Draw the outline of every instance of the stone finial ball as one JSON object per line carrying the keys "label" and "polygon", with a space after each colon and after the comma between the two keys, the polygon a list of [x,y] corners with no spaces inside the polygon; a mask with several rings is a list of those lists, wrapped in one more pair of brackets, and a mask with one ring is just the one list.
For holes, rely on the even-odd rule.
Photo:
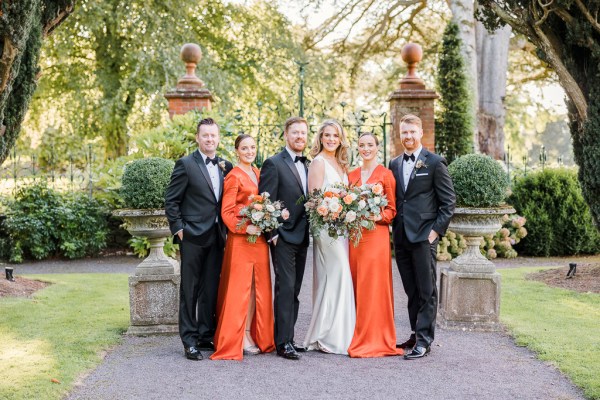
{"label": "stone finial ball", "polygon": [[201,60],[202,54],[200,46],[194,43],[187,43],[182,46],[180,54],[182,60],[186,63],[193,63],[197,64]]}
{"label": "stone finial ball", "polygon": [[416,63],[421,61],[423,54],[422,48],[419,44],[413,43],[408,43],[404,45],[401,51],[401,57],[407,64],[411,64]]}

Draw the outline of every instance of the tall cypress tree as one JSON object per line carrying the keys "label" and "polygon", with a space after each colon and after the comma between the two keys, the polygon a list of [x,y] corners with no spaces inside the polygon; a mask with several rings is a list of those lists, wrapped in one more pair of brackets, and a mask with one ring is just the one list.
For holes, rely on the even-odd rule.
{"label": "tall cypress tree", "polygon": [[474,112],[471,108],[470,93],[465,72],[464,61],[460,52],[461,42],[459,35],[459,26],[453,22],[449,22],[444,33],[437,76],[437,89],[440,96],[439,106],[436,121],[436,151],[446,157],[449,162],[462,155],[471,153],[473,148]]}

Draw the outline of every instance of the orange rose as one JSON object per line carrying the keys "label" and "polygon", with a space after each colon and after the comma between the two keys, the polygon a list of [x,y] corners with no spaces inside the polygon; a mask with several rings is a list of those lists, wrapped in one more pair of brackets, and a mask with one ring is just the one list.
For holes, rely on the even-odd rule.
{"label": "orange rose", "polygon": [[383,186],[381,184],[377,183],[378,184],[373,185],[372,190],[373,193],[377,195],[381,195],[383,192]]}
{"label": "orange rose", "polygon": [[321,205],[317,207],[317,212],[322,216],[326,216],[328,214],[328,210],[327,206],[323,205]]}
{"label": "orange rose", "polygon": [[260,195],[255,195],[254,198],[255,201],[263,201],[263,197]]}
{"label": "orange rose", "polygon": [[324,191],[324,197],[326,197],[330,198],[334,196],[334,193],[330,191],[326,191],[325,193]]}
{"label": "orange rose", "polygon": [[349,194],[347,194],[343,199],[344,203],[348,205],[352,203],[353,199],[353,197]]}

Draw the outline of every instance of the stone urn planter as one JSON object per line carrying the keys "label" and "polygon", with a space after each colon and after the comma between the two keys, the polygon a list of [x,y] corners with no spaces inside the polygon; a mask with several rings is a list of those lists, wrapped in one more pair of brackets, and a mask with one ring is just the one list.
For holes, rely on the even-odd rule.
{"label": "stone urn planter", "polygon": [[136,267],[134,276],[129,276],[130,300],[130,326],[126,334],[145,336],[149,335],[178,333],[179,286],[180,282],[179,265],[177,261],[166,256],[163,250],[164,242],[170,234],[169,226],[163,209],[119,209],[112,214],[125,220],[124,226],[132,236],[144,237],[148,239],[151,245],[149,255]]}
{"label": "stone urn planter", "polygon": [[480,154],[467,154],[456,159],[447,168],[452,178],[457,200],[457,207],[450,222],[449,230],[464,236],[467,243],[467,249],[458,257],[450,262],[450,266],[442,269],[440,276],[440,289],[438,307],[439,323],[442,327],[466,330],[476,330],[491,331],[500,329],[499,318],[500,304],[501,276],[496,272],[495,265],[481,254],[480,247],[484,235],[492,235],[502,228],[502,216],[516,212],[513,208],[504,205],[509,188],[508,174],[497,161],[488,156]]}
{"label": "stone urn planter", "polygon": [[169,334],[178,332],[178,319],[180,275],[178,262],[166,256],[163,249],[166,238],[170,236],[169,224],[164,212],[164,196],[174,165],[173,161],[155,157],[141,159],[137,159],[127,164],[121,180],[120,194],[127,209],[115,210],[112,214],[123,219],[125,228],[134,236],[147,238],[150,243],[150,254],[136,267],[134,275],[129,277],[130,307],[130,326],[127,333],[135,335]]}
{"label": "stone urn planter", "polygon": [[494,264],[481,254],[480,247],[484,235],[492,235],[502,228],[502,217],[506,214],[511,214],[516,211],[511,207],[475,208],[458,208],[455,211],[448,229],[464,236],[468,246],[461,255],[451,261],[450,267],[441,270],[440,283],[439,312],[441,326],[448,328],[455,328],[471,330],[495,331],[500,329],[499,317],[501,278],[497,272]]}
{"label": "stone urn planter", "polygon": [[120,209],[113,212],[113,215],[121,218],[125,221],[124,228],[133,236],[147,238],[150,243],[150,250],[149,255],[136,267],[135,276],[151,275],[170,274],[179,273],[179,265],[176,260],[166,256],[163,249],[165,240],[171,235],[167,218],[166,218],[164,209]]}

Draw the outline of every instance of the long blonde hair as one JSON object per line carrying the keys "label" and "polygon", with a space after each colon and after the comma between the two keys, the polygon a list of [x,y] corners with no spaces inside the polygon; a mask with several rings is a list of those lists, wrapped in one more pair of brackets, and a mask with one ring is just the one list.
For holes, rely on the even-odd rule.
{"label": "long blonde hair", "polygon": [[319,128],[317,135],[315,135],[310,152],[310,156],[313,158],[317,156],[323,149],[322,138],[325,127],[332,126],[337,132],[340,139],[340,144],[335,152],[335,157],[337,162],[344,171],[347,171],[349,166],[348,153],[349,145],[345,131],[342,126],[337,120],[331,119],[323,121]]}

